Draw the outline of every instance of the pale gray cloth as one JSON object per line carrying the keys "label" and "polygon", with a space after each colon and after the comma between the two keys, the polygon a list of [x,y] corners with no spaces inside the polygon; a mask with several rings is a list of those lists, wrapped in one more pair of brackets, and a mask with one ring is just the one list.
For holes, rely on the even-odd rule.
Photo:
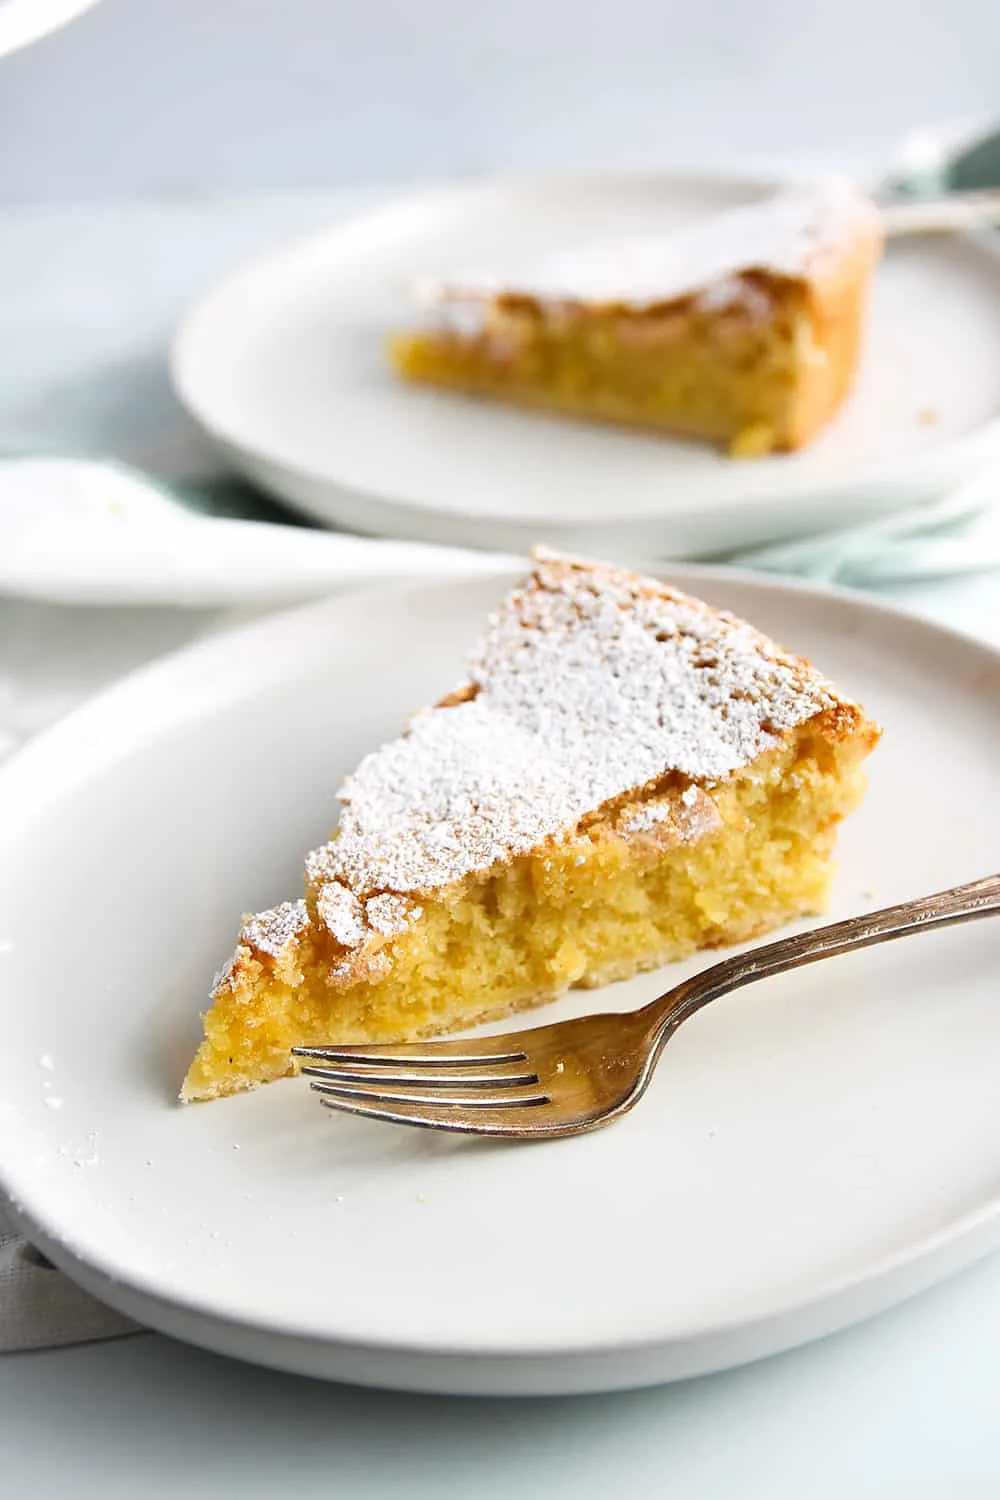
{"label": "pale gray cloth", "polygon": [[6,1217],[0,1203],[0,1354],[119,1336],[139,1331],[137,1325],[92,1298],[59,1272],[20,1236]]}

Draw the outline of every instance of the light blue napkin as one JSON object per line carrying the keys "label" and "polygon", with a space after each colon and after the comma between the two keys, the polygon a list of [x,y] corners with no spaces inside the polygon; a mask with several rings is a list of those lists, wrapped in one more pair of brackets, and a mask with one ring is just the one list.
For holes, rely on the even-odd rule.
{"label": "light blue napkin", "polygon": [[879,517],[863,524],[736,554],[727,560],[749,568],[865,588],[1000,569],[1000,463],[937,500]]}

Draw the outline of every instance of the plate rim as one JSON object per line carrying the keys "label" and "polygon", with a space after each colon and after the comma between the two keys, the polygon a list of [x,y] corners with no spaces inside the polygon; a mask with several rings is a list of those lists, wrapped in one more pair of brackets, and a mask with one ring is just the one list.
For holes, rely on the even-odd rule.
{"label": "plate rim", "polygon": [[[1000,1189],[946,1224],[854,1270],[824,1281],[793,1300],[772,1296],[738,1319],[726,1318],[622,1341],[605,1335],[518,1346],[485,1342],[431,1346],[424,1339],[376,1332],[364,1339],[314,1332],[266,1312],[255,1318],[240,1317],[189,1290],[169,1293],[110,1254],[84,1254],[32,1188],[33,1170],[6,1159],[0,1146],[0,1187],[9,1198],[14,1222],[62,1271],[108,1304],[167,1333],[263,1363],[377,1385],[440,1391],[464,1390],[470,1377],[483,1392],[597,1390],[644,1384],[730,1367],[816,1338],[890,1306],[953,1272],[1000,1243]],[[15,800],[19,782],[54,760],[70,763],[76,743],[120,701],[188,680],[192,661],[215,671],[246,652],[248,641],[280,631],[313,633],[316,624],[345,604],[401,593],[449,592],[479,578],[464,574],[457,577],[422,576],[358,590],[281,611],[219,633],[213,632],[118,679],[17,751],[0,770],[0,810]],[[942,624],[890,602],[852,589],[736,569],[680,564],[656,569],[683,588],[732,584],[792,597],[805,606],[825,599],[879,617],[961,653],[977,656],[995,675],[1000,666],[1000,647],[969,631]],[[618,1361],[628,1365],[660,1358],[668,1373],[612,1378],[606,1367]],[[749,1342],[750,1352],[698,1361],[698,1348]],[[0,826],[0,871],[7,841],[5,821]],[[353,1371],[356,1361],[375,1366],[375,1374]],[[1000,699],[1000,677],[985,690]],[[789,1336],[784,1326],[798,1322],[808,1325]],[[305,1360],[300,1345],[324,1352]],[[884,1295],[885,1282],[907,1282]],[[568,1363],[578,1368],[575,1376],[558,1369]],[[9,824],[16,840],[20,820]]]}
{"label": "plate rim", "polygon": [[[478,508],[474,515],[420,496],[370,484],[356,484],[288,456],[239,431],[216,412],[210,383],[202,380],[200,347],[219,345],[212,328],[229,301],[263,279],[269,281],[328,246],[331,258],[381,229],[441,203],[451,204],[477,194],[536,191],[547,186],[595,189],[624,182],[775,191],[782,187],[812,183],[830,176],[821,170],[765,171],[734,166],[494,174],[434,183],[392,196],[319,231],[296,237],[259,255],[245,259],[202,291],[183,313],[168,343],[168,374],[175,396],[198,427],[245,475],[277,493],[290,505],[327,525],[338,524],[316,492],[337,493],[340,503],[352,509],[349,525],[380,535],[386,525],[365,523],[366,507],[392,509],[394,529],[408,528],[410,535],[455,535],[453,528],[488,527],[526,536],[533,532],[604,531],[612,525],[646,528],[689,520],[704,510],[740,512],[744,504],[796,506],[864,490],[873,502],[897,510],[916,503],[913,497],[888,504],[886,491],[933,492],[943,481],[967,472],[988,453],[1000,448],[1000,414],[963,433],[902,459],[885,458],[847,473],[804,483],[780,467],[781,456],[746,466],[749,483],[743,496],[712,498],[709,479],[701,480],[693,503],[666,516],[619,507],[611,514],[596,516],[569,512],[511,516],[498,509]],[[990,261],[997,257],[973,234],[954,236]]]}

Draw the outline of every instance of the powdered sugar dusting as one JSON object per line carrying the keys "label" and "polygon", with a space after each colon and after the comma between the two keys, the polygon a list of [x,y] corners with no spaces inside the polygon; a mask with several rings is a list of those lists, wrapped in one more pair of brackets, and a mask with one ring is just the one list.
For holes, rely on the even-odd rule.
{"label": "powdered sugar dusting", "polygon": [[717,286],[724,300],[744,297],[740,273],[755,271],[795,279],[819,274],[863,236],[877,242],[881,234],[880,218],[874,206],[849,181],[834,178],[777,194],[766,200],[709,216],[671,233],[596,242],[550,254],[530,263],[480,272],[460,273],[419,289],[423,301],[439,309],[457,331],[463,331],[455,309],[507,294],[557,306],[561,304],[618,305],[640,310]]}
{"label": "powdered sugar dusting", "polygon": [[309,884],[319,886],[326,880],[335,878],[336,873],[335,864],[331,856],[331,846],[326,844],[308,853],[305,862],[306,878]]}
{"label": "powdered sugar dusting", "polygon": [[338,881],[332,879],[321,887],[317,900],[317,913],[321,921],[340,945],[350,948],[357,947],[365,940],[366,926],[363,907],[357,895]]}
{"label": "powdered sugar dusting", "polygon": [[365,908],[365,912],[369,925],[382,936],[393,936],[403,931],[412,922],[418,919],[422,913],[422,907],[402,895],[386,892],[368,899]]}
{"label": "powdered sugar dusting", "polygon": [[335,961],[331,966],[329,972],[332,980],[354,982],[362,979],[370,982],[381,978],[390,972],[392,965],[389,955],[383,950],[352,951],[346,956]]}
{"label": "powdered sugar dusting", "polygon": [[233,991],[236,972],[240,956],[239,945],[215,974],[212,981],[210,993],[214,996],[218,996],[225,990]]}
{"label": "powdered sugar dusting", "polygon": [[543,556],[528,583],[510,595],[492,621],[472,663],[470,699],[419,713],[405,736],[368,756],[341,790],[343,813],[338,838],[312,857],[312,869],[364,896],[432,890],[573,830],[583,815],[672,771],[699,781],[722,779],[777,743],[779,734],[838,702],[831,685],[803,661],[788,656],[750,626],[659,584],[618,569]]}
{"label": "powdered sugar dusting", "polygon": [[643,805],[629,811],[622,820],[622,830],[627,833],[646,832],[665,822],[673,821],[673,809],[669,801],[660,801]]}
{"label": "powdered sugar dusting", "polygon": [[[310,852],[306,859],[306,879],[316,894],[316,908],[319,919],[341,947],[357,950],[374,933],[382,937],[396,936],[421,915],[422,908],[406,896],[388,890],[369,896],[364,902],[337,877],[341,872],[335,844],[328,844]],[[338,977],[340,970],[334,965],[334,977]]]}
{"label": "powdered sugar dusting", "polygon": [[292,902],[286,902],[248,919],[241,932],[239,942],[277,958],[286,947],[308,924],[308,915],[304,899]]}
{"label": "powdered sugar dusting", "polygon": [[233,991],[243,955],[242,950],[250,948],[256,953],[278,958],[308,925],[309,917],[305,901],[301,899],[284,903],[248,918],[239,934],[237,948],[213,979],[211,993],[216,997],[226,990]]}
{"label": "powdered sugar dusting", "polygon": [[641,834],[653,833],[663,840],[688,844],[693,843],[721,828],[722,818],[712,798],[698,786],[690,785],[677,797],[665,797],[625,809],[617,823],[618,831],[628,837]]}

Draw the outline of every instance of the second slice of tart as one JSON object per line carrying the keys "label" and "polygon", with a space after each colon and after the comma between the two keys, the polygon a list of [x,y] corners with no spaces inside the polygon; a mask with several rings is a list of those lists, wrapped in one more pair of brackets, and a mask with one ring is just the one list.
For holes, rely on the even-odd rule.
{"label": "second slice of tart", "polygon": [[831,181],[709,217],[673,232],[581,244],[526,265],[450,275],[425,288],[425,322],[394,341],[391,356],[406,379],[560,413],[694,436],[721,443],[735,456],[753,456],[805,446],[838,409],[853,381],[865,326],[869,288],[882,245],[881,219],[875,207],[847,182]]}
{"label": "second slice of tart", "polygon": [[863,796],[862,761],[877,741],[879,730],[806,661],[787,653],[748,624],[646,577],[608,566],[542,556],[527,581],[508,595],[471,660],[468,680],[438,705],[416,715],[405,735],[368,756],[341,789],[342,817],[336,837],[307,856],[305,897],[245,920],[235,951],[215,983],[203,1042],[185,1081],[182,1098],[205,1100],[294,1072],[289,1050],[295,1045],[395,1041],[453,1030],[543,1002],[568,989],[620,979],[703,948],[742,941],[825,905],[836,826]]}

